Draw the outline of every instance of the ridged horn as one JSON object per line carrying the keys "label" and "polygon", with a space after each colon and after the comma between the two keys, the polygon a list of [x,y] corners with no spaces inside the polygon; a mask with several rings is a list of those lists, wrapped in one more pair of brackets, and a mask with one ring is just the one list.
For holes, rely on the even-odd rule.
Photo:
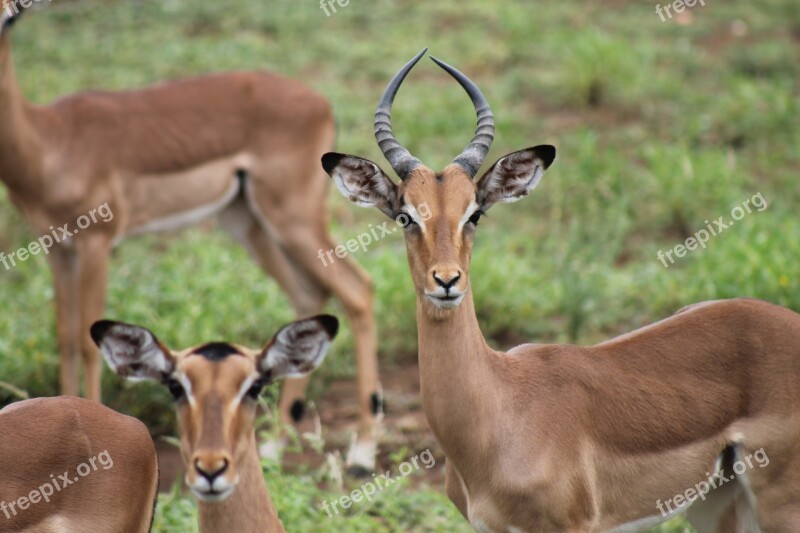
{"label": "ridged horn", "polygon": [[495,125],[492,111],[485,97],[475,83],[457,69],[431,56],[434,62],[456,79],[469,95],[476,110],[478,119],[476,132],[471,142],[459,156],[452,161],[461,166],[470,176],[474,178],[484,161],[489,151],[494,138]]}
{"label": "ridged horn", "polygon": [[398,90],[409,72],[419,61],[429,49],[425,48],[397,72],[384,91],[375,113],[374,127],[375,137],[384,155],[394,170],[403,181],[421,164],[420,160],[411,155],[409,151],[398,142],[393,133],[391,126],[391,107]]}

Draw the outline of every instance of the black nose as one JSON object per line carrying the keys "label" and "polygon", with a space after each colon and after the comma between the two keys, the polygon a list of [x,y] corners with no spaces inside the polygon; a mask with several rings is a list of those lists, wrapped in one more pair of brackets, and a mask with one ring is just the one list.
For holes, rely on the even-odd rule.
{"label": "black nose", "polygon": [[201,466],[200,460],[196,458],[195,462],[195,466],[198,473],[211,482],[215,479],[221,475],[227,470],[229,463],[227,459],[223,459],[222,465],[215,471],[205,471]]}
{"label": "black nose", "polygon": [[448,281],[445,280],[438,276],[435,271],[433,274],[434,279],[438,285],[442,287],[447,290],[454,286],[456,282],[461,278],[461,273],[457,274]]}

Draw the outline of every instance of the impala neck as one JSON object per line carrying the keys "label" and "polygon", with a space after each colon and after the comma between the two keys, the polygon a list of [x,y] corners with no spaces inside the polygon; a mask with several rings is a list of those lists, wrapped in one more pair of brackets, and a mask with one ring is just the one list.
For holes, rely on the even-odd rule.
{"label": "impala neck", "polygon": [[198,502],[200,531],[206,533],[260,532],[269,533],[284,533],[284,529],[269,497],[258,456],[254,433],[247,453],[238,467],[240,479],[232,495],[221,503],[208,503]]}
{"label": "impala neck", "polygon": [[494,365],[496,354],[487,345],[479,328],[470,288],[459,306],[441,317],[437,313],[431,314],[430,304],[424,300],[425,295],[417,295],[417,313],[421,391],[424,411],[431,427],[449,460],[458,463],[468,459],[472,452],[479,453],[490,445],[487,430],[492,426],[491,421],[495,414],[502,390]]}
{"label": "impala neck", "polygon": [[0,179],[13,189],[17,189],[28,181],[30,176],[35,174],[40,164],[37,154],[41,148],[41,140],[34,127],[32,119],[37,109],[26,101],[18,85],[11,53],[10,35],[7,34],[0,36]]}

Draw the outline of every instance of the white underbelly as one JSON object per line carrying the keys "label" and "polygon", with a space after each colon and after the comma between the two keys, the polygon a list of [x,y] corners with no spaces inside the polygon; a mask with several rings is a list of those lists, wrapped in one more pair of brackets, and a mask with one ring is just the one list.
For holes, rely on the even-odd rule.
{"label": "white underbelly", "polygon": [[211,162],[183,171],[166,175],[129,177],[125,184],[125,201],[128,218],[122,237],[182,229],[196,224],[219,213],[233,201],[240,192],[241,185],[237,175],[237,170],[249,168],[249,158],[243,155]]}

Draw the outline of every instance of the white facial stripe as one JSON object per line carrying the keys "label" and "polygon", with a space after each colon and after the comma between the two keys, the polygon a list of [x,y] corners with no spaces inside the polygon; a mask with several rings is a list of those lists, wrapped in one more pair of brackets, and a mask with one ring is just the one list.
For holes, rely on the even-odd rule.
{"label": "white facial stripe", "polygon": [[237,409],[241,402],[244,396],[253,384],[259,377],[259,375],[255,374],[244,380],[237,394],[231,404],[230,409],[233,410]]}
{"label": "white facial stripe", "polygon": [[196,407],[196,401],[192,393],[192,386],[190,381],[184,373],[175,371],[171,374],[171,378],[179,382],[182,386],[187,399],[192,407]]}
{"label": "white facial stripe", "polygon": [[460,220],[458,226],[458,231],[461,231],[464,225],[470,218],[479,208],[478,204],[473,200],[469,205],[465,213]]}
{"label": "white facial stripe", "polygon": [[405,210],[408,215],[414,222],[418,224],[422,231],[425,232],[426,228],[424,220],[414,206],[409,203],[405,203]]}

